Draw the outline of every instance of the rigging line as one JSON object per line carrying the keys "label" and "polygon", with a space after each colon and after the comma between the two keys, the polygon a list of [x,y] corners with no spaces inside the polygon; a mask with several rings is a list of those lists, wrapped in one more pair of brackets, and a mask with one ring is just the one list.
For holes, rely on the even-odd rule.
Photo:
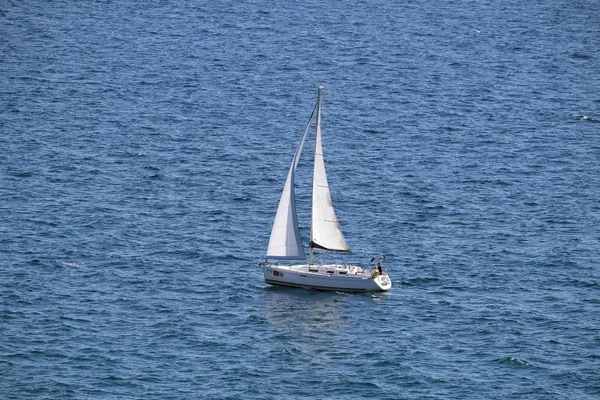
{"label": "rigging line", "polygon": [[309,120],[307,126],[307,130],[310,123],[311,122],[315,112],[317,108],[317,104],[316,103],[313,109],[309,118]]}

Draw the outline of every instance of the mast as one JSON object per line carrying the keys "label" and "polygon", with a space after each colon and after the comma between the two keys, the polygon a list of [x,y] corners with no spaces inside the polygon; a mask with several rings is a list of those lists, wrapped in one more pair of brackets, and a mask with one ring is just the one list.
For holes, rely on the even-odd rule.
{"label": "mast", "polygon": [[[316,108],[317,112],[316,119],[316,132],[317,140],[321,137],[321,112],[322,100],[324,96],[324,86],[320,85],[318,88],[318,96]],[[313,264],[313,247],[314,249],[313,240],[314,235],[313,234],[314,224],[311,220],[311,234],[309,248],[310,255],[309,256],[309,264]],[[315,188],[314,190],[315,181],[314,174],[313,177],[313,203],[312,218],[314,218],[314,204]],[[317,147],[318,143],[315,143],[315,167],[317,160]],[[322,148],[320,152],[322,158]]]}

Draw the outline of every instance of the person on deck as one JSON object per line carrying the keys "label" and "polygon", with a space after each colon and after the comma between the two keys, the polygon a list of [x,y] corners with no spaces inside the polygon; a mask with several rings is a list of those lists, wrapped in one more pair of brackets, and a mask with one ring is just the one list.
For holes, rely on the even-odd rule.
{"label": "person on deck", "polygon": [[374,279],[378,277],[378,276],[383,274],[381,265],[382,264],[378,263],[377,267],[374,271],[372,275],[373,280]]}

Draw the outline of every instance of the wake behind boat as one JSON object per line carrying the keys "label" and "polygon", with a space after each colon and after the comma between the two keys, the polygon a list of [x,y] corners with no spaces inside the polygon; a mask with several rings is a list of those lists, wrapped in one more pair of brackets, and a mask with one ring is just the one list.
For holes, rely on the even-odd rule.
{"label": "wake behind boat", "polygon": [[[324,89],[321,85],[318,89],[318,96],[316,108],[316,131],[313,184],[310,250],[309,263],[288,266],[280,265],[272,260],[304,260],[305,256],[298,227],[295,196],[295,173],[304,144],[306,140],[315,111],[311,114],[303,136],[292,161],[280,200],[271,234],[265,262],[259,264],[263,270],[265,282],[274,285],[301,287],[323,290],[350,291],[385,291],[391,289],[391,280],[387,272],[383,270],[380,263],[376,267],[365,268],[340,264],[322,264],[322,258],[328,252],[351,252],[342,232],[333,207],[325,169],[322,147],[321,122],[321,108]],[[320,253],[314,260],[314,250]]]}

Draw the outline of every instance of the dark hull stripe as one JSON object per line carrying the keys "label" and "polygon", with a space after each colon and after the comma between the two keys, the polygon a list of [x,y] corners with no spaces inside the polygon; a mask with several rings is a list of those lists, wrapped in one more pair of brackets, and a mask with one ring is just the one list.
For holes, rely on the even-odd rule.
{"label": "dark hull stripe", "polygon": [[308,285],[296,284],[265,279],[265,282],[272,285],[276,285],[292,287],[305,288],[313,289],[317,290],[332,291],[355,292],[365,292],[367,289],[346,289],[333,287],[317,286]]}

